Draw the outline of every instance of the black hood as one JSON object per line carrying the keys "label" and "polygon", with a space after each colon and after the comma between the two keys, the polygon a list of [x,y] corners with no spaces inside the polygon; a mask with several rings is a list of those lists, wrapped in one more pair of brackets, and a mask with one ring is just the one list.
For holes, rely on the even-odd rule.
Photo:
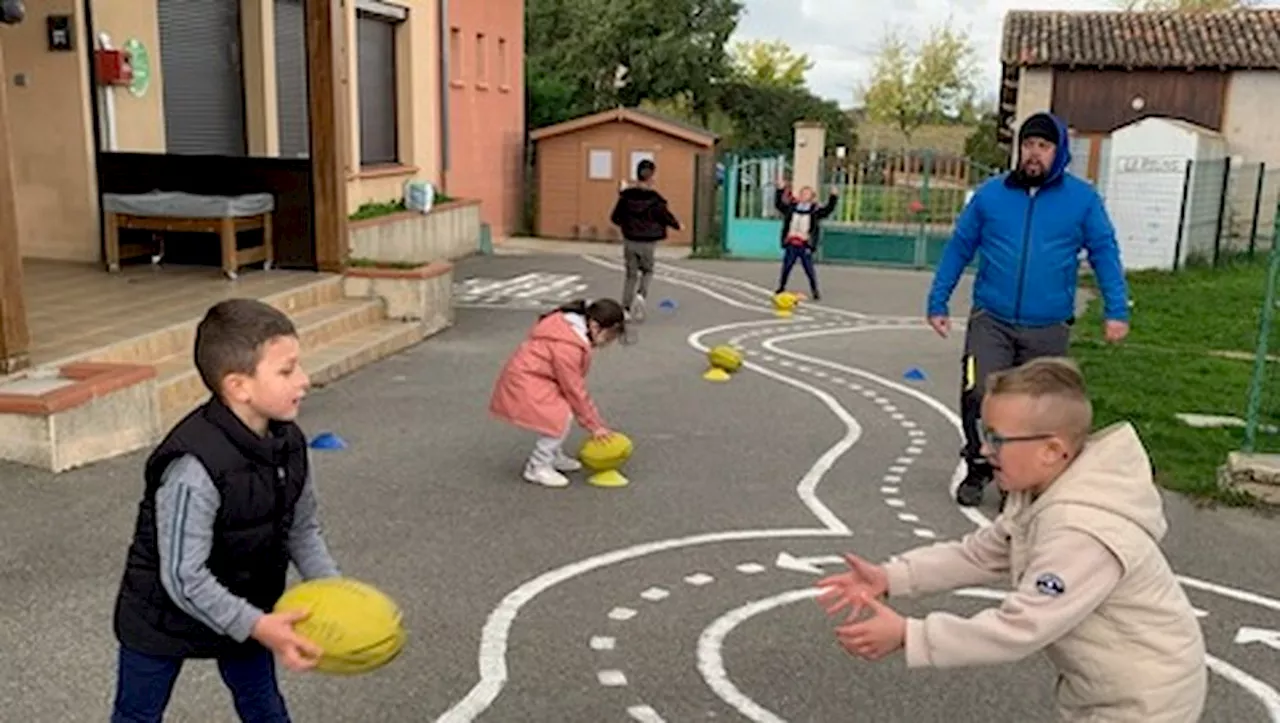
{"label": "black hood", "polygon": [[630,210],[641,211],[658,204],[666,203],[664,197],[654,189],[645,187],[630,187],[621,191],[620,197]]}

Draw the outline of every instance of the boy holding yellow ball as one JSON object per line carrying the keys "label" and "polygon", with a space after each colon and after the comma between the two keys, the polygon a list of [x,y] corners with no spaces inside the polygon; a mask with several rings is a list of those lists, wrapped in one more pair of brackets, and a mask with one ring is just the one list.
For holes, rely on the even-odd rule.
{"label": "boy holding yellow ball", "polygon": [[196,369],[214,397],[178,423],[145,463],[145,488],[115,607],[114,630],[120,643],[117,688],[111,723],[159,723],[185,659],[215,659],[242,721],[284,723],[290,720],[277,684],[273,655],[291,670],[314,668],[323,651],[293,630],[306,612],[269,613],[285,589],[287,568],[292,561],[304,579],[336,577],[339,573],[320,531],[315,490],[310,477],[306,439],[294,420],[310,382],[299,364],[299,342],[293,323],[281,312],[256,300],[232,299],[213,306],[197,328],[194,352]]}

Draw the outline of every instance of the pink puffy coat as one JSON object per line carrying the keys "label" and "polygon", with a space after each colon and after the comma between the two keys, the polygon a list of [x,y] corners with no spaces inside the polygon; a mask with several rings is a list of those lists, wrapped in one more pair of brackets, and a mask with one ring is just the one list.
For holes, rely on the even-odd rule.
{"label": "pink puffy coat", "polygon": [[593,433],[606,428],[586,389],[585,380],[590,367],[592,347],[572,326],[562,313],[552,313],[538,321],[507,362],[497,380],[490,402],[490,412],[499,419],[546,436],[562,436],[567,433],[571,413],[583,428]]}

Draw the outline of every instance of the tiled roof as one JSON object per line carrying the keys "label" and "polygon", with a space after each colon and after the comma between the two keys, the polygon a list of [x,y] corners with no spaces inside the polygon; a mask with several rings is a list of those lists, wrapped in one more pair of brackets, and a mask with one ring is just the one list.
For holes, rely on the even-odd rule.
{"label": "tiled roof", "polygon": [[1280,68],[1280,10],[1273,9],[1203,12],[1126,12],[1118,11],[1070,12],[1011,11],[1006,15],[1001,59],[1004,64],[1015,66],[1077,66],[1133,68]]}

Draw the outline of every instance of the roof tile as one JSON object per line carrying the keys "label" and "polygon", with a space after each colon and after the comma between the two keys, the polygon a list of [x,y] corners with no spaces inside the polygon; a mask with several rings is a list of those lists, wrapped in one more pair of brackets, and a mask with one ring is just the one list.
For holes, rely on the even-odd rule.
{"label": "roof tile", "polygon": [[1112,11],[1071,12],[1053,11],[1011,11],[1006,15],[1001,58],[1004,64],[1020,66],[1083,66],[1137,68],[1280,68],[1280,9],[1252,9],[1202,12],[1134,12]]}

